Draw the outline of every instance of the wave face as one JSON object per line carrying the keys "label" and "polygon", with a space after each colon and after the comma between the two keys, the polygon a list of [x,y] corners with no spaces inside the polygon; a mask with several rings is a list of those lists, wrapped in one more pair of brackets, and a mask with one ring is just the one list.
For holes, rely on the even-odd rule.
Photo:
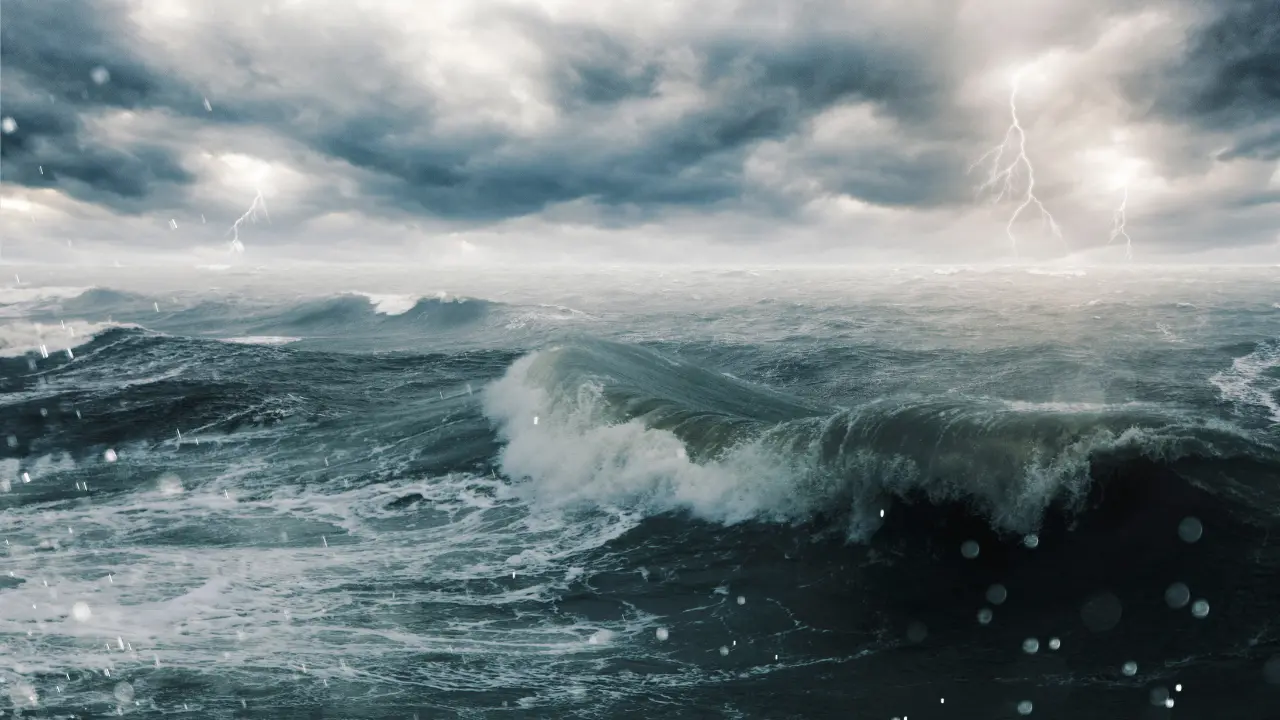
{"label": "wave face", "polygon": [[885,398],[844,410],[817,407],[634,347],[595,342],[587,346],[556,347],[524,358],[488,390],[486,408],[501,426],[506,443],[502,467],[513,476],[530,478],[539,492],[556,501],[639,502],[654,511],[687,510],[700,517],[725,522],[762,519],[802,522],[820,513],[849,516],[851,537],[867,539],[893,498],[970,503],[1000,530],[1023,534],[1035,532],[1050,504],[1077,507],[1086,495],[1095,465],[1142,459],[1178,466],[1204,461],[1249,462],[1280,469],[1280,456],[1273,447],[1225,423],[1200,421],[1180,413],[1128,406],[1068,407],[977,398]]}
{"label": "wave face", "polygon": [[184,278],[64,273],[0,292],[0,647],[0,700],[26,716],[450,718],[847,717],[851,707],[867,717],[1023,717],[1119,717],[1175,712],[1185,717],[1270,716],[1280,684],[1280,435],[1274,269],[1151,275],[1094,268],[1070,275],[972,267],[952,273],[745,270],[608,275],[380,276],[345,268],[319,280],[231,268]]}

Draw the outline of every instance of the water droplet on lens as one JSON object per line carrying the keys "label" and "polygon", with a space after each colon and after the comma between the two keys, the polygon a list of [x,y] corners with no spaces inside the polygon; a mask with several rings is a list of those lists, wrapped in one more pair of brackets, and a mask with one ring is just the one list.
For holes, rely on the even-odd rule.
{"label": "water droplet on lens", "polygon": [[110,79],[110,72],[104,67],[98,66],[93,68],[90,74],[92,80],[95,84],[100,85],[107,83]]}
{"label": "water droplet on lens", "polygon": [[1030,549],[1034,549],[1038,547],[1039,543],[1038,535],[1034,534],[1030,534],[1024,537],[1023,542],[1025,546]]}
{"label": "water droplet on lens", "polygon": [[664,627],[661,627],[656,629],[655,633],[656,637],[659,641],[665,641],[669,638],[669,633],[668,629]]}
{"label": "water droplet on lens", "polygon": [[1007,589],[1002,584],[994,584],[987,589],[985,597],[988,601],[994,605],[1000,605],[1007,599],[1008,595]]}
{"label": "water droplet on lens", "polygon": [[112,449],[107,449],[104,453],[104,458],[106,462],[115,462],[118,458],[116,451]]}
{"label": "water droplet on lens", "polygon": [[980,549],[978,543],[972,540],[964,542],[961,547],[961,554],[967,559],[974,559],[979,555]]}
{"label": "water droplet on lens", "polygon": [[1187,585],[1180,582],[1176,582],[1167,588],[1164,595],[1166,604],[1172,609],[1180,609],[1186,606],[1190,600],[1190,592]]}
{"label": "water droplet on lens", "polygon": [[1103,632],[1111,630],[1119,623],[1122,616],[1123,608],[1120,600],[1114,594],[1107,592],[1101,592],[1091,597],[1081,608],[1081,618],[1086,627],[1094,632]]}
{"label": "water droplet on lens", "polygon": [[1033,703],[1025,700],[1018,703],[1017,710],[1020,715],[1028,715],[1032,713],[1033,709]]}
{"label": "water droplet on lens", "polygon": [[1210,609],[1209,604],[1206,600],[1200,599],[1193,602],[1191,611],[1193,616],[1198,619],[1202,619],[1208,616]]}
{"label": "water droplet on lens", "polygon": [[1055,637],[1050,639],[1049,644],[1049,648],[1056,651],[1061,648],[1061,643],[1060,639]]}
{"label": "water droplet on lens", "polygon": [[89,605],[82,601],[74,604],[71,612],[74,619],[80,622],[86,622],[92,617],[92,611]]}
{"label": "water droplet on lens", "polygon": [[993,611],[988,608],[982,608],[978,613],[977,617],[980,624],[985,625],[989,624],[993,618]]}
{"label": "water droplet on lens", "polygon": [[719,649],[720,656],[727,656],[729,653],[729,648],[725,646],[721,646]]}
{"label": "water droplet on lens", "polygon": [[128,703],[132,701],[135,694],[134,689],[130,683],[126,682],[120,682],[114,688],[113,693],[117,700],[122,703]]}
{"label": "water droplet on lens", "polygon": [[1195,543],[1202,537],[1203,531],[1203,526],[1200,520],[1194,517],[1187,517],[1182,520],[1178,527],[1178,535],[1186,543]]}
{"label": "water droplet on lens", "polygon": [[1272,656],[1264,665],[1263,670],[1264,679],[1268,684],[1280,686],[1280,654]]}
{"label": "water droplet on lens", "polygon": [[1149,698],[1152,705],[1157,706],[1165,706],[1170,698],[1169,692],[1167,688],[1162,686],[1154,688],[1150,691]]}
{"label": "water droplet on lens", "polygon": [[737,598],[737,604],[741,606],[741,605],[745,605],[747,599],[743,596],[739,595]]}
{"label": "water droplet on lens", "polygon": [[1028,638],[1022,642],[1022,647],[1023,651],[1028,654],[1034,654],[1038,652],[1040,645],[1038,639],[1034,638]]}
{"label": "water droplet on lens", "polygon": [[913,622],[908,626],[907,633],[907,637],[910,642],[915,643],[923,642],[927,637],[928,633],[927,628],[923,623],[917,622]]}
{"label": "water droplet on lens", "polygon": [[1122,667],[1122,673],[1126,676],[1132,677],[1137,674],[1138,668],[1136,662],[1128,661]]}

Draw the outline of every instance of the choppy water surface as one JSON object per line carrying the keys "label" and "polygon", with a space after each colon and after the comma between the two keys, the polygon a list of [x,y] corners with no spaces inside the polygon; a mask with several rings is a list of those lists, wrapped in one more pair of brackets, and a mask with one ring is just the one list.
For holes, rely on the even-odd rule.
{"label": "choppy water surface", "polygon": [[845,271],[756,270],[515,274],[245,271],[162,273],[32,269],[0,291],[0,676],[11,714],[26,717],[658,717],[685,718],[950,717],[1271,717],[1280,702],[1280,469],[1280,268],[1073,270],[905,268]]}

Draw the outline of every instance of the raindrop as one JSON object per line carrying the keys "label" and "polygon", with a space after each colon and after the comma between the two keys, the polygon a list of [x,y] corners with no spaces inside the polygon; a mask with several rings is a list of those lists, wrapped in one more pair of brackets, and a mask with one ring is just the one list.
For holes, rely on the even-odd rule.
{"label": "raindrop", "polygon": [[1025,700],[1018,703],[1017,710],[1020,715],[1028,715],[1032,713],[1033,709],[1033,702]]}
{"label": "raindrop", "polygon": [[1128,661],[1122,667],[1122,673],[1126,676],[1131,677],[1137,674],[1138,668],[1136,662]]}
{"label": "raindrop", "polygon": [[1008,596],[1007,588],[1000,584],[993,584],[987,589],[985,597],[991,603],[998,606],[1004,603]]}
{"label": "raindrop", "polygon": [[1200,520],[1194,517],[1187,517],[1182,520],[1178,527],[1178,536],[1185,542],[1190,544],[1198,541],[1202,537],[1203,531],[1203,526]]}
{"label": "raindrop", "polygon": [[1190,600],[1190,591],[1186,584],[1179,582],[1175,582],[1166,589],[1164,596],[1166,604],[1172,609],[1180,609],[1186,606]]}
{"label": "raindrop", "polygon": [[980,549],[978,543],[972,540],[967,540],[961,546],[961,554],[967,559],[974,559],[979,556]]}
{"label": "raindrop", "polygon": [[1210,608],[1209,604],[1205,599],[1200,599],[1193,602],[1191,611],[1193,616],[1197,619],[1204,619],[1209,614]]}
{"label": "raindrop", "polygon": [[1038,652],[1040,645],[1038,639],[1034,638],[1028,638],[1022,642],[1022,647],[1023,651],[1028,654],[1034,654]]}
{"label": "raindrop", "polygon": [[105,67],[97,66],[91,70],[90,76],[93,82],[98,85],[103,85],[110,80],[110,73]]}
{"label": "raindrop", "polygon": [[658,627],[655,632],[656,638],[660,641],[666,641],[669,637],[669,632],[667,628],[663,627]]}

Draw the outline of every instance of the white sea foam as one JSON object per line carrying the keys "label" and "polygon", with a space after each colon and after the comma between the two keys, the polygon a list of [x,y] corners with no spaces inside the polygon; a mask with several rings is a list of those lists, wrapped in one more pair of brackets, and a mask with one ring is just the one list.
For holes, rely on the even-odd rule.
{"label": "white sea foam", "polygon": [[1273,423],[1280,423],[1280,339],[1262,343],[1252,352],[1234,360],[1231,368],[1215,374],[1209,380],[1218,389],[1223,398],[1240,406],[1262,408]]}
{"label": "white sea foam", "polygon": [[302,338],[286,336],[244,336],[238,337],[219,338],[221,342],[236,344],[257,345],[264,345],[269,346],[290,344],[302,340]]}
{"label": "white sea foam", "polygon": [[91,341],[95,335],[113,327],[127,327],[126,324],[108,322],[102,323],[76,322],[61,324],[46,324],[21,321],[17,321],[0,325],[0,357],[18,357],[29,353],[47,356],[52,354],[59,353],[74,355],[74,348]]}
{"label": "white sea foam", "polygon": [[380,294],[355,291],[350,293],[366,298],[374,308],[375,313],[390,316],[401,315],[411,310],[422,298],[412,294]]}

